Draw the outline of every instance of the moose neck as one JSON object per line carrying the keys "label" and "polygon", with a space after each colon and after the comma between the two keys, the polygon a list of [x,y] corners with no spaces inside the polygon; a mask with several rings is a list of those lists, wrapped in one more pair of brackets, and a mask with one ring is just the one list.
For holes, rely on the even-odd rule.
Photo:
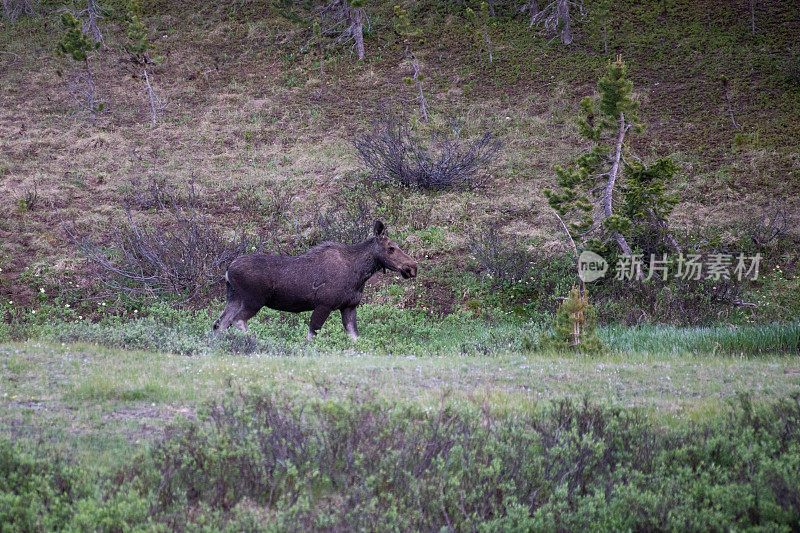
{"label": "moose neck", "polygon": [[375,254],[373,248],[375,239],[374,237],[362,242],[351,246],[350,249],[355,260],[353,267],[356,280],[356,287],[362,287],[366,281],[379,270],[382,266]]}

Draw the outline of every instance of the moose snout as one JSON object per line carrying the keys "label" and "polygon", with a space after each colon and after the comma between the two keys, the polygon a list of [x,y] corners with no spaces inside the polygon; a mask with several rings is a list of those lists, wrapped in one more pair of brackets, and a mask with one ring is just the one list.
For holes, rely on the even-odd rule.
{"label": "moose snout", "polygon": [[408,279],[409,278],[413,278],[417,276],[417,266],[415,263],[414,265],[406,266],[401,269],[401,274],[404,278]]}

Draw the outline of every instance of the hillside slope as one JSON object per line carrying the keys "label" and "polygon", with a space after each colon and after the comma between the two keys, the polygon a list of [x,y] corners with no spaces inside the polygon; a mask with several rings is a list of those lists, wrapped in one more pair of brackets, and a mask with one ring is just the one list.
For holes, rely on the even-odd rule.
{"label": "hillside slope", "polygon": [[[55,12],[59,3],[44,3],[42,18],[0,19],[0,220],[0,295],[20,305],[38,301],[41,287],[81,301],[104,292],[97,268],[87,264],[61,226],[75,223],[79,234],[110,243],[115,229],[126,224],[125,205],[132,205],[134,219],[145,225],[171,218],[150,198],[153,182],[185,199],[193,184],[198,208],[222,235],[231,236],[242,224],[254,235],[269,224],[274,248],[293,253],[320,238],[319,209],[352,201],[359,162],[350,141],[368,128],[382,105],[417,113],[414,88],[402,82],[412,71],[393,26],[391,4],[367,5],[371,24],[366,36],[366,61],[357,62],[350,47],[326,39],[321,47],[311,44],[311,2],[249,1],[242,3],[143,1],[143,19],[160,60],[149,75],[166,108],[153,128],[139,70],[125,51],[124,7],[118,2],[106,2],[109,13],[101,22],[105,43],[93,56],[98,94],[108,105],[95,126],[79,113],[65,84],[74,65],[53,53],[63,32]],[[425,77],[423,89],[437,125],[457,116],[467,137],[491,128],[504,144],[485,190],[443,193],[379,191],[394,233],[430,275],[405,294],[404,305],[417,306],[427,297],[440,303],[442,313],[466,304],[470,297],[449,275],[473,268],[469,237],[494,224],[505,239],[517,238],[536,257],[564,253],[568,248],[541,190],[555,184],[553,164],[565,164],[583,148],[574,120],[582,97],[593,94],[605,64],[618,53],[627,61],[647,131],[634,138],[632,149],[642,157],[671,156],[679,163],[679,178],[670,186],[683,197],[670,222],[685,241],[737,251],[747,247],[749,226],[781,204],[788,215],[789,233],[769,261],[768,269],[780,264],[789,279],[796,274],[800,188],[800,4],[775,0],[757,2],[753,35],[749,9],[743,2],[615,2],[607,21],[607,54],[595,2],[585,1],[585,19],[574,27],[575,43],[567,47],[534,29],[505,2],[490,33],[495,53],[490,65],[466,29],[462,2],[414,1],[411,18],[422,29],[423,41],[413,46]],[[797,289],[796,278],[780,286],[783,296]]]}

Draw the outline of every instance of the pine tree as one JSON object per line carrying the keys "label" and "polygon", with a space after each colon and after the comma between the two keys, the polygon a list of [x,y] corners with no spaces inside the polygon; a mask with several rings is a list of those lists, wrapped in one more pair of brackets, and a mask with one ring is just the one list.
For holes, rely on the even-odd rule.
{"label": "pine tree", "polygon": [[485,49],[488,55],[489,63],[493,64],[493,58],[492,43],[489,34],[489,30],[492,25],[492,18],[489,5],[486,1],[481,3],[477,12],[469,7],[466,10],[466,15],[469,22],[467,28],[471,32],[476,43],[481,50]]}
{"label": "pine tree", "polygon": [[128,42],[126,47],[128,51],[132,56],[133,61],[142,67],[143,77],[145,81],[145,86],[151,110],[151,114],[152,126],[156,125],[158,112],[163,110],[163,106],[151,85],[148,73],[148,65],[154,62],[149,54],[152,49],[152,45],[149,40],[147,30],[140,18],[139,13],[140,9],[138,4],[135,0],[131,0],[128,4],[127,21],[128,26],[127,30]]}
{"label": "pine tree", "polygon": [[394,29],[403,39],[402,43],[404,47],[403,57],[410,61],[413,72],[412,76],[403,77],[403,82],[410,86],[415,85],[419,94],[413,99],[419,101],[423,122],[428,122],[427,102],[422,89],[422,83],[424,79],[424,75],[421,71],[419,63],[411,49],[412,44],[422,42],[421,33],[421,29],[413,24],[407,10],[403,9],[399,6],[395,4],[394,9],[395,14],[394,23]]}
{"label": "pine tree", "polygon": [[545,337],[542,344],[543,347],[561,351],[566,350],[573,350],[580,353],[593,354],[602,352],[606,349],[595,333],[596,325],[596,314],[594,308],[589,302],[587,293],[574,285],[568,296],[558,308],[553,332]]}
{"label": "pine tree", "polygon": [[[67,31],[57,46],[57,56],[69,56],[75,61],[81,64],[82,70],[75,74],[72,84],[73,95],[80,106],[84,108],[89,114],[93,123],[96,123],[98,114],[103,111],[105,103],[97,99],[94,81],[94,74],[90,61],[90,54],[101,46],[100,42],[93,41],[91,37],[82,30],[80,22],[71,12],[62,13],[61,20],[62,24]],[[61,76],[61,70],[56,70],[57,74]]]}
{"label": "pine tree", "polygon": [[[676,168],[669,159],[661,159],[649,167],[634,156],[624,157],[627,136],[631,132],[640,132],[644,129],[638,119],[638,103],[632,99],[632,82],[628,79],[626,64],[618,57],[616,61],[610,63],[604,76],[599,80],[598,87],[600,95],[598,99],[587,97],[581,102],[582,116],[578,122],[580,135],[593,143],[592,149],[576,158],[569,167],[555,166],[559,191],[547,190],[543,191],[550,205],[560,216],[571,220],[570,229],[578,242],[599,253],[609,252],[607,245],[608,236],[615,241],[621,254],[633,255],[632,241],[639,249],[643,243],[650,249],[655,245],[643,238],[648,234],[641,226],[658,227],[664,238],[676,244],[666,230],[666,219],[679,198],[666,194],[666,182],[672,178]],[[624,171],[629,182],[615,190]],[[637,268],[636,277],[642,279],[642,273]]]}

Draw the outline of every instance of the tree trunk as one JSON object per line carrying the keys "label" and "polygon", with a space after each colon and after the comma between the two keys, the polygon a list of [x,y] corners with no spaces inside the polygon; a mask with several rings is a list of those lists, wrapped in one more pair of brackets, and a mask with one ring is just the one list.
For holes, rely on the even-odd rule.
{"label": "tree trunk", "polygon": [[561,38],[563,44],[567,45],[571,44],[573,40],[570,29],[570,17],[569,13],[568,0],[558,0],[557,9],[557,24],[562,25]]}
{"label": "tree trunk", "polygon": [[538,0],[529,0],[529,1],[524,8],[529,10],[531,19],[530,20],[529,29],[534,26],[536,16],[539,12]]}
{"label": "tree trunk", "polygon": [[363,61],[364,59],[363,26],[363,18],[364,12],[362,8],[350,8],[350,14],[353,30],[353,36],[354,38],[359,61]]}
{"label": "tree trunk", "polygon": [[[608,182],[604,195],[604,217],[607,218],[611,217],[613,213],[612,207],[613,191],[618,173],[622,154],[622,149],[626,133],[630,126],[625,123],[624,113],[620,113],[618,135],[612,167],[609,173]],[[625,255],[632,256],[632,250],[624,236],[614,230],[612,235]],[[637,279],[642,279],[641,269],[637,265],[635,268],[635,274]]]}
{"label": "tree trunk", "polygon": [[101,9],[98,4],[97,0],[87,0],[87,10],[86,8],[87,19],[82,28],[84,32],[90,34],[95,42],[99,42],[103,41],[103,37],[97,22],[101,15]]}

